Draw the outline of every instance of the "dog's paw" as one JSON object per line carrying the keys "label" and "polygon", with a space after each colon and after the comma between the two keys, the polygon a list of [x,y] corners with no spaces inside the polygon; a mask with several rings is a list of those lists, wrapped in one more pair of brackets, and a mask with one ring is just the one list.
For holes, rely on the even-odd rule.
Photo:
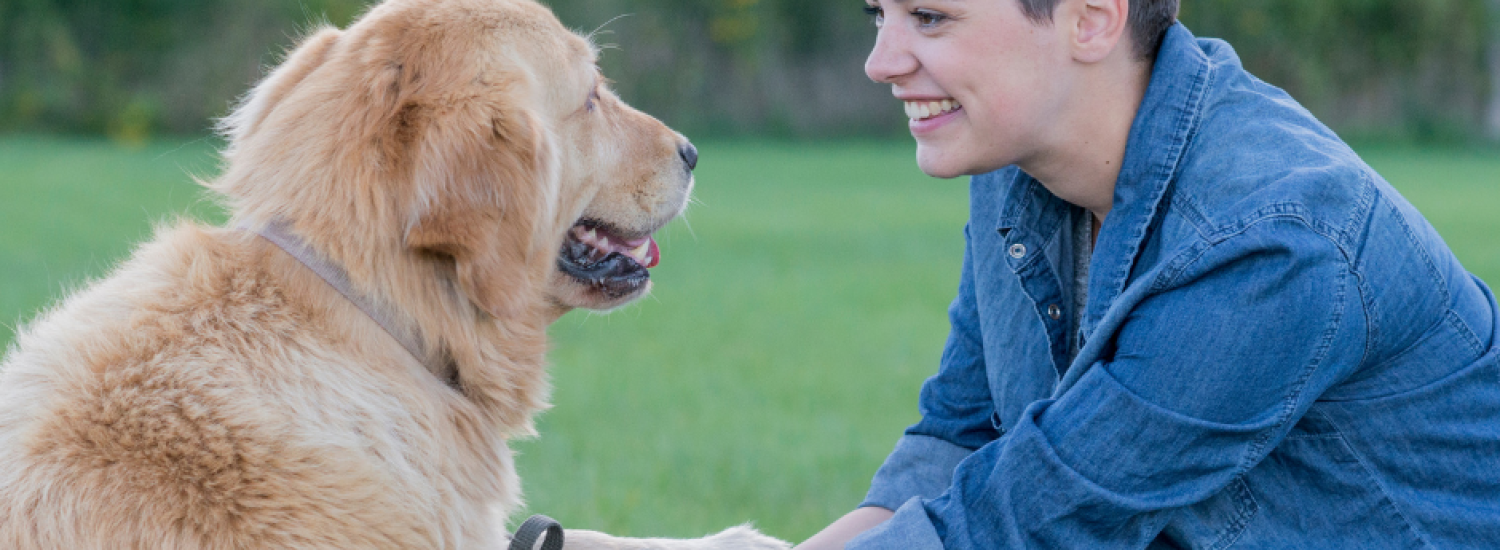
{"label": "dog's paw", "polygon": [[762,534],[749,525],[745,524],[727,529],[719,533],[703,539],[707,547],[716,550],[787,550],[792,547],[789,543]]}
{"label": "dog's paw", "polygon": [[792,546],[785,542],[762,534],[747,524],[731,528],[714,535],[696,539],[674,539],[656,538],[646,539],[620,538],[593,531],[583,530],[567,530],[565,537],[565,550],[788,550]]}

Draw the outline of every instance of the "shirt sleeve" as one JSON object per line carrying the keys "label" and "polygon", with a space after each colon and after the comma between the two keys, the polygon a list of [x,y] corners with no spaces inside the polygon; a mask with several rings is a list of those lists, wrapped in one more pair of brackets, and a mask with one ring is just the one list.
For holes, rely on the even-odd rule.
{"label": "shirt sleeve", "polygon": [[923,419],[908,429],[876,474],[862,506],[877,506],[895,510],[914,497],[932,498],[942,494],[950,484],[954,467],[977,448],[997,438],[998,433],[991,421],[994,408],[989,392],[979,331],[978,313],[975,303],[973,266],[969,228],[965,227],[966,246],[958,295],[949,308],[951,330],[944,349],[938,373],[924,382],[919,399],[919,408]]}
{"label": "shirt sleeve", "polygon": [[937,499],[907,501],[890,521],[852,541],[846,548],[1141,548],[1147,546],[1170,518],[1169,511],[1208,499],[1263,459],[1322,392],[1347,375],[1362,357],[1367,334],[1357,282],[1339,248],[1297,219],[1273,218],[1179,256],[1137,299],[1122,295],[1115,305],[1130,311],[1112,335],[1103,357],[1058,398],[1032,403],[1007,435],[982,447],[957,465],[949,489]]}

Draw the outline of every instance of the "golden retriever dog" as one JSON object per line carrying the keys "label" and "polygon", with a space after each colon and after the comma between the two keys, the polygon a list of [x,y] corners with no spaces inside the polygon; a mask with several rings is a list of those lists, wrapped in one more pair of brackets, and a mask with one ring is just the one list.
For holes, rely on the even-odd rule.
{"label": "golden retriever dog", "polygon": [[[308,36],[222,123],[228,142],[221,176],[206,184],[223,198],[233,217],[225,229],[185,222],[161,231],[120,267],[24,328],[0,366],[0,549],[499,549],[507,546],[505,522],[521,500],[507,439],[533,434],[533,416],[548,405],[545,328],[571,308],[610,309],[644,295],[659,252],[650,235],[684,210],[697,154],[684,137],[612,96],[598,72],[594,47],[533,0],[393,0],[374,7],[347,30],[323,28]],[[773,549],[787,545],[742,526],[703,539],[620,539],[589,531],[567,531],[568,548]]]}

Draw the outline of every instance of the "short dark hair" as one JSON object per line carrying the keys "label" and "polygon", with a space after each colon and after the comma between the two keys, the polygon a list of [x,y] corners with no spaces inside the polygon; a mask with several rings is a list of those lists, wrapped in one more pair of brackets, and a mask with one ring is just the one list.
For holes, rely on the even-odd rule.
{"label": "short dark hair", "polygon": [[[1180,0],[1129,0],[1129,25],[1133,49],[1137,59],[1145,61],[1154,60],[1165,32],[1176,21],[1180,5]],[[1062,0],[1018,0],[1026,16],[1036,22],[1051,22],[1056,5]]]}

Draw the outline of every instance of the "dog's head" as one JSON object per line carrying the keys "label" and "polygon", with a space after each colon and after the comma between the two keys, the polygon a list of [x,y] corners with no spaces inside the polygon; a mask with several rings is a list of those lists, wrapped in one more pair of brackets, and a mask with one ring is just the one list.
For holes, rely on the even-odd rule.
{"label": "dog's head", "polygon": [[682,212],[690,193],[697,152],[684,137],[615,97],[596,66],[596,49],[588,40],[566,29],[548,9],[530,0],[390,0],[375,7],[346,31],[328,28],[312,34],[226,118],[228,172],[215,186],[235,203],[240,216],[253,219],[288,218],[305,232],[340,235],[333,247],[383,249],[437,265],[475,305],[498,318],[528,310],[544,300],[568,308],[608,309],[642,296],[650,286],[649,271],[661,257],[652,234]]}

